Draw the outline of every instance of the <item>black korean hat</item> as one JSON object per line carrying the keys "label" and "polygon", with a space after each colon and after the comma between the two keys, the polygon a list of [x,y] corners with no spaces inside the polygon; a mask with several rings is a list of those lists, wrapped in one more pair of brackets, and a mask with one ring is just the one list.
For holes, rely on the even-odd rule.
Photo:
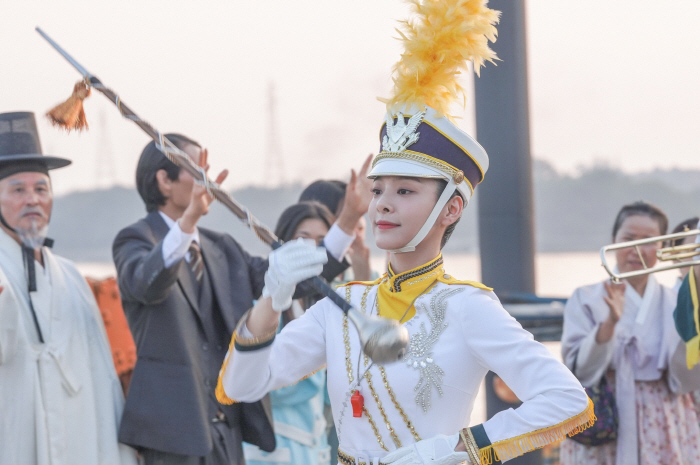
{"label": "black korean hat", "polygon": [[29,112],[0,113],[0,179],[25,171],[36,171],[48,174],[48,170],[59,168],[69,165],[72,161],[62,158],[43,155],[40,142],[34,114]]}

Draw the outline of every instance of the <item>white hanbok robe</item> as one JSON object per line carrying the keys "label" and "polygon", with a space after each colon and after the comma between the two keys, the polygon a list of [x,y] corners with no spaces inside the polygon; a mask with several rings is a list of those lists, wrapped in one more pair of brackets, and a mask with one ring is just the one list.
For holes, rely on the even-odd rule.
{"label": "white hanbok robe", "polygon": [[0,229],[0,285],[5,286],[0,296],[0,465],[126,465],[136,464],[135,450],[118,443],[117,434],[123,403],[123,396],[113,363],[102,320],[92,293],[85,280],[71,262],[56,256],[45,246],[42,250],[44,267],[36,263],[37,291],[32,293],[32,300],[45,342],[41,345],[31,314],[21,247],[8,235]]}
{"label": "white hanbok robe", "polygon": [[638,423],[635,400],[635,381],[656,381],[665,378],[670,391],[676,394],[683,394],[700,387],[700,368],[689,371],[686,366],[685,347],[676,330],[673,318],[673,311],[676,305],[677,291],[661,285],[650,274],[643,298],[628,283],[625,293],[625,304],[623,314],[615,328],[613,337],[608,342],[600,344],[595,341],[599,327],[608,318],[610,310],[604,299],[607,294],[603,283],[585,286],[577,289],[568,301],[564,313],[564,328],[562,338],[562,356],[565,363],[586,387],[596,386],[608,370],[615,370],[615,385],[614,389],[619,418],[616,464],[639,464]]}
{"label": "white hanbok robe", "polygon": [[[576,378],[504,310],[494,293],[468,285],[450,285],[441,281],[415,301],[416,315],[404,324],[413,341],[421,332],[434,342],[421,358],[385,365],[387,380],[398,402],[420,437],[426,439],[441,434],[454,434],[469,424],[469,419],[480,384],[490,369],[498,374],[524,403],[518,408],[500,412],[482,425],[492,447],[504,460],[552,441],[551,437],[587,423],[588,399]],[[228,398],[246,402],[258,400],[267,392],[293,383],[327,364],[328,389],[341,451],[365,463],[377,463],[387,452],[381,448],[366,415],[356,419],[350,406],[350,395],[356,387],[349,382],[343,326],[343,314],[327,297],[310,308],[304,315],[285,326],[271,345],[255,350],[234,350],[233,343],[222,371],[221,384]],[[404,446],[414,443],[414,438],[384,385],[378,366],[372,366],[369,370],[378,397],[390,424]],[[365,376],[359,385],[367,407],[388,450],[396,449],[377,403],[371,394]],[[350,322],[349,332],[351,372],[355,380],[364,372],[358,333]],[[366,285],[354,284],[351,293],[351,303],[359,310]],[[432,364],[444,372],[425,385],[422,368],[429,369]],[[368,293],[366,303],[374,302],[377,286]],[[345,288],[338,291],[345,296]]]}

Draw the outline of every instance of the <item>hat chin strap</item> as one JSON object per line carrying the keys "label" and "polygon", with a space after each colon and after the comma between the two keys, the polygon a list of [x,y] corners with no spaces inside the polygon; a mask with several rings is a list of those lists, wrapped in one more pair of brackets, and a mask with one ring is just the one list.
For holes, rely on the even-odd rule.
{"label": "hat chin strap", "polygon": [[452,196],[457,188],[457,185],[451,177],[450,179],[426,221],[414,238],[407,243],[403,248],[388,250],[389,252],[398,253],[410,252],[415,251],[416,246],[421,243],[433,226],[443,208]]}

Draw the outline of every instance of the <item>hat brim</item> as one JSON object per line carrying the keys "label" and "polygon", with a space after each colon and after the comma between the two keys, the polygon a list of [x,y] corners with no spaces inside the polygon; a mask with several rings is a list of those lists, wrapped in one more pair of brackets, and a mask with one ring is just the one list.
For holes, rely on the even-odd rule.
{"label": "hat brim", "polygon": [[[428,178],[450,180],[450,176],[440,170],[432,168],[422,163],[415,161],[390,158],[385,158],[377,162],[367,177],[371,179],[382,176],[394,176],[409,177]],[[467,202],[468,202],[473,193],[467,182],[462,181],[457,187],[460,191]]]}
{"label": "hat brim", "polygon": [[19,162],[32,161],[40,162],[46,165],[47,169],[50,170],[64,167],[72,163],[72,161],[67,159],[51,156],[47,156],[39,154],[17,154],[15,155],[8,155],[0,157],[0,166]]}

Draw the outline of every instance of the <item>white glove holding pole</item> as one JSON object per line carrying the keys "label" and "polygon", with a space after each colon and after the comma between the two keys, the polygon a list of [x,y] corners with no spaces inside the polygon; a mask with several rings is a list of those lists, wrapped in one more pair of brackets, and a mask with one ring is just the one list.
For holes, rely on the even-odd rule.
{"label": "white glove holding pole", "polygon": [[327,260],[327,254],[325,248],[317,246],[313,240],[300,238],[286,243],[279,248],[271,252],[268,259],[269,263],[268,269],[264,277],[265,284],[262,293],[263,297],[271,297],[273,309],[278,312],[282,312],[290,307],[297,284],[307,279],[320,275]]}
{"label": "white glove holding pole", "polygon": [[396,450],[390,453],[381,459],[380,463],[390,465],[455,465],[463,462],[470,463],[469,455],[465,452],[455,452],[454,450],[460,439],[459,433],[450,436],[439,435]]}

